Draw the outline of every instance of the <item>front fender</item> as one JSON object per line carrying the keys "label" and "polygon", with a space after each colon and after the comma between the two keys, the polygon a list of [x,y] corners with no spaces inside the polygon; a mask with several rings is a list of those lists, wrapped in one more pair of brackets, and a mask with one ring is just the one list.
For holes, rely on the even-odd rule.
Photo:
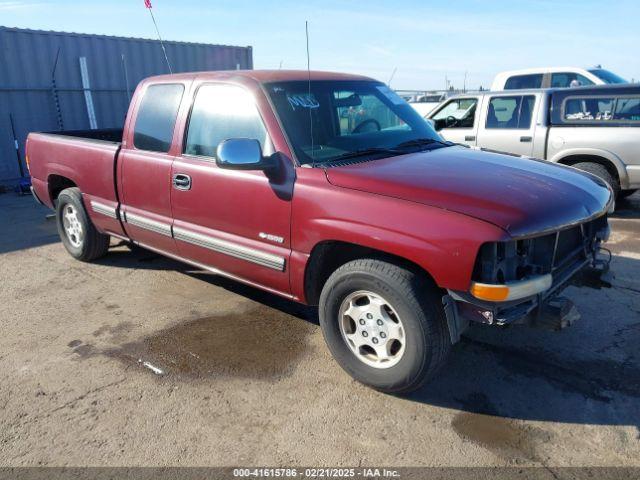
{"label": "front fender", "polygon": [[[321,193],[316,185],[308,184],[302,171],[295,191],[292,213],[292,260],[297,259],[302,263],[306,262],[315,246],[326,241],[338,241],[366,247],[403,258],[419,266],[427,272],[440,287],[458,290],[468,290],[478,250],[483,243],[507,239],[508,235],[504,230],[492,224],[463,214],[400,199],[332,186],[325,180]],[[297,291],[304,282],[304,269],[302,265],[292,271],[292,289]]]}

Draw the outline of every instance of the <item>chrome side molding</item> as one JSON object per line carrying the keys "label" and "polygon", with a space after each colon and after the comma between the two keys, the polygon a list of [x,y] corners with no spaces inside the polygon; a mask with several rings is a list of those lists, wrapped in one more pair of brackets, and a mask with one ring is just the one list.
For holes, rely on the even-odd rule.
{"label": "chrome side molding", "polygon": [[269,268],[280,271],[284,271],[285,265],[285,258],[234,243],[198,233],[178,227],[174,227],[173,232],[174,238],[195,245],[257,264]]}
{"label": "chrome side molding", "polygon": [[114,219],[118,219],[116,208],[93,200],[90,203],[92,208],[94,212],[101,214]]}
{"label": "chrome side molding", "polygon": [[171,225],[144,217],[139,215],[134,214],[126,212],[122,215],[123,221],[130,224],[165,236],[172,237]]}
{"label": "chrome side molding", "polygon": [[[150,219],[146,217],[121,210],[120,215],[122,221],[147,230],[201,247],[282,272],[285,269],[286,258],[232,242],[178,227],[173,227],[169,224]],[[116,209],[110,209],[108,215],[113,218],[118,218]],[[110,208],[104,204],[103,207]],[[95,206],[94,210],[98,211]]]}

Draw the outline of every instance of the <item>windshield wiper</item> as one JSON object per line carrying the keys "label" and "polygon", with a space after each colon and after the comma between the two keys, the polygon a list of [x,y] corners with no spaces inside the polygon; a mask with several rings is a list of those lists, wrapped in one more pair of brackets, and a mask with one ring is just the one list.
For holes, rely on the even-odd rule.
{"label": "windshield wiper", "polygon": [[399,148],[410,147],[419,147],[433,145],[437,145],[446,147],[455,145],[454,143],[430,138],[417,138],[419,139],[414,139],[403,142],[393,147],[397,149]]}
{"label": "windshield wiper", "polygon": [[405,152],[392,148],[374,147],[370,147],[372,148],[361,149],[353,151],[347,152],[336,157],[330,159],[324,160],[319,163],[329,163],[342,160],[370,155],[379,154],[383,154],[400,155],[405,153]]}

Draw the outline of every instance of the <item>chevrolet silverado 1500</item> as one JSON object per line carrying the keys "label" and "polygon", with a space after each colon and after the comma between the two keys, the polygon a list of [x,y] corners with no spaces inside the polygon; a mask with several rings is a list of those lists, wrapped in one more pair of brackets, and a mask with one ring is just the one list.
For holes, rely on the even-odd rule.
{"label": "chevrolet silverado 1500", "polygon": [[496,326],[517,323],[561,328],[578,316],[574,306],[556,294],[579,275],[604,268],[597,254],[608,233],[607,214],[612,202],[611,190],[598,178],[569,167],[477,151],[443,142],[430,125],[384,84],[365,77],[317,72],[237,71],[159,76],[140,82],[122,129],[30,134],[26,145],[35,197],[55,210],[62,244],[74,258],[88,262],[107,253],[111,236],[299,302],[318,305],[322,333],[337,362],[356,379],[388,393],[415,389],[434,375],[470,321]]}

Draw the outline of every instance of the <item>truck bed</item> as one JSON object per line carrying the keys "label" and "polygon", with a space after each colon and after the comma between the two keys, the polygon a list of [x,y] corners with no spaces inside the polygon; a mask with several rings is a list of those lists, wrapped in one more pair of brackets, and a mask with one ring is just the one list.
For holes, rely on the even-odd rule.
{"label": "truck bed", "polygon": [[120,233],[122,229],[117,217],[118,199],[116,183],[116,161],[121,145],[122,129],[105,129],[103,130],[82,130],[46,133],[30,133],[27,139],[27,154],[34,193],[43,204],[53,207],[53,199],[61,189],[76,185],[82,193],[85,206],[93,221],[99,229]]}

